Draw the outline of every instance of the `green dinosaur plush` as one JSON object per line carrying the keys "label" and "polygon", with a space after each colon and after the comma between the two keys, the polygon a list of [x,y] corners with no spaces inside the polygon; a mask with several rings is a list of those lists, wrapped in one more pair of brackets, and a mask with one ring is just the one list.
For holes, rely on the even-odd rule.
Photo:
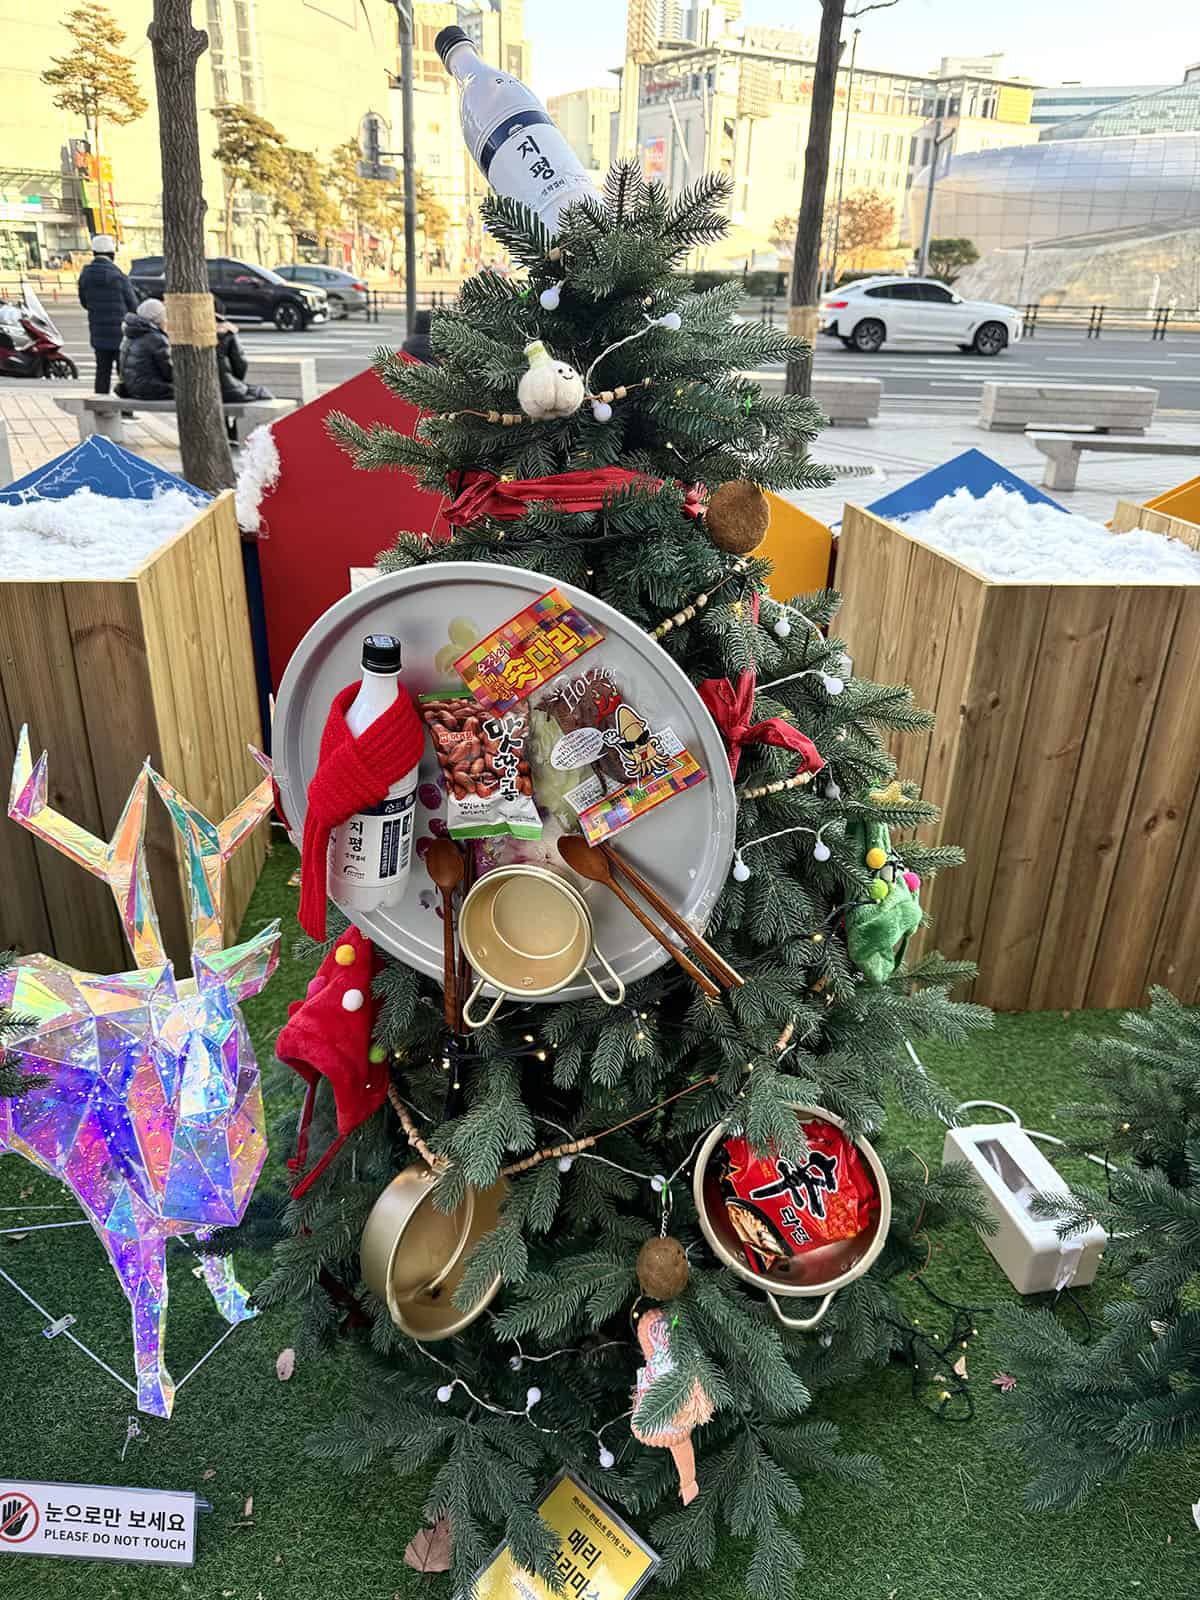
{"label": "green dinosaur plush", "polygon": [[922,920],[918,894],[920,879],[907,871],[892,850],[888,827],[882,822],[865,820],[853,823],[847,834],[848,841],[861,847],[863,865],[873,873],[870,901],[856,905],[846,914],[846,937],[848,954],[871,984],[882,985],[891,977],[902,958],[907,941]]}

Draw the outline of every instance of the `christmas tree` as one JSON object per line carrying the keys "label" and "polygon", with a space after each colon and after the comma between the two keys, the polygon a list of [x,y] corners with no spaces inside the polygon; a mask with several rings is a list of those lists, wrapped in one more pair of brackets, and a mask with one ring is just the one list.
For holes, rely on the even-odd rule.
{"label": "christmas tree", "polygon": [[[33,1019],[19,1016],[0,1002],[0,1099],[13,1098],[48,1081],[44,1076],[27,1072],[22,1069],[13,1055],[4,1048],[7,1039],[34,1026]],[[11,964],[14,958],[12,951],[0,950],[0,972]]]}
{"label": "christmas tree", "polygon": [[[925,1229],[970,1209],[969,1189],[956,1171],[934,1175],[880,1139],[889,1094],[919,1113],[950,1115],[945,1099],[904,1046],[920,1035],[956,1040],[989,1017],[948,994],[971,969],[928,954],[907,969],[897,955],[918,918],[917,881],[960,859],[952,848],[905,842],[899,868],[887,832],[932,823],[938,812],[897,776],[884,739],[931,726],[904,688],[861,680],[831,627],[838,596],[826,591],[780,603],[766,594],[769,565],[751,553],[761,538],[762,488],[806,488],[828,481],[806,452],[823,419],[810,398],[765,395],[745,372],[807,353],[800,341],[736,314],[740,284],[694,293],[680,268],[689,251],[725,232],[729,182],[711,175],[674,200],[632,166],[617,165],[597,199],[568,207],[552,239],[529,210],[502,198],[484,204],[487,226],[523,271],[513,278],[487,272],[463,285],[456,308],[434,312],[435,366],[380,353],[375,368],[387,386],[426,413],[414,437],[341,419],[337,431],[362,468],[403,470],[450,497],[474,483],[519,489],[530,501],[519,517],[479,513],[443,544],[407,534],[380,561],[387,572],[450,560],[515,565],[582,588],[631,617],[697,682],[760,677],[748,721],[777,718],[812,741],[818,760],[798,776],[795,748],[746,743],[737,772],[739,854],[706,933],[747,982],[713,1002],[670,963],[631,987],[622,1008],[591,1000],[504,1009],[462,1049],[447,1039],[439,987],[395,959],[383,963],[375,1049],[391,1058],[395,1098],[420,1149],[445,1165],[438,1186],[444,1206],[545,1146],[606,1133],[593,1152],[538,1161],[513,1174],[498,1224],[475,1248],[454,1302],[465,1307],[499,1274],[502,1288],[487,1312],[451,1342],[427,1346],[403,1335],[359,1283],[359,1233],[382,1186],[415,1157],[388,1107],[364,1125],[287,1215],[290,1231],[259,1301],[303,1298],[310,1345],[357,1318],[348,1291],[367,1304],[374,1348],[388,1375],[311,1447],[353,1469],[385,1457],[406,1472],[430,1468],[429,1519],[449,1514],[455,1578],[462,1588],[500,1535],[524,1565],[546,1572],[555,1549],[533,1501],[563,1465],[640,1520],[664,1558],[664,1579],[711,1564],[721,1528],[750,1541],[748,1585],[756,1596],[791,1595],[803,1554],[790,1525],[806,1474],[823,1471],[874,1481],[873,1461],[838,1451],[836,1427],[804,1418],[814,1391],[847,1381],[900,1346],[905,1325],[888,1280],[926,1259]],[[730,1117],[755,1150],[807,1157],[794,1105],[824,1108],[884,1146],[893,1205],[891,1234],[875,1266],[836,1297],[818,1336],[780,1331],[764,1300],[707,1250],[691,1203],[689,1163],[706,1129]],[[666,1304],[671,1363],[636,1407],[638,1432],[663,1431],[701,1390],[716,1410],[695,1438],[700,1495],[682,1510],[671,1455],[630,1440],[630,1397],[639,1357],[630,1315],[651,1293]],[[564,415],[536,419],[516,407],[533,341],[585,377],[590,398]],[[615,467],[638,474],[588,510],[537,497],[528,481]],[[329,1107],[318,1098],[312,1148],[333,1135]],[[666,1243],[656,1264],[638,1253],[663,1235]],[[461,1096],[446,1096],[449,1057]]]}
{"label": "christmas tree", "polygon": [[1017,1415],[1018,1438],[1035,1472],[1027,1494],[1036,1507],[1073,1507],[1103,1480],[1123,1477],[1147,1453],[1193,1445],[1200,1433],[1200,1311],[1196,1304],[1200,1254],[1200,1017],[1162,989],[1154,989],[1149,1010],[1124,1016],[1119,1036],[1079,1041],[1085,1071],[1097,1094],[1091,1103],[1067,1106],[1061,1115],[1076,1121],[1075,1149],[1097,1153],[1110,1162],[1106,1192],[1077,1188],[1067,1200],[1047,1208],[1065,1236],[1098,1220],[1111,1236],[1106,1251],[1107,1270],[1124,1273],[1123,1294],[1104,1308],[1102,1333],[1084,1344],[1046,1310],[1005,1309],[998,1332],[1017,1385],[1011,1396]]}

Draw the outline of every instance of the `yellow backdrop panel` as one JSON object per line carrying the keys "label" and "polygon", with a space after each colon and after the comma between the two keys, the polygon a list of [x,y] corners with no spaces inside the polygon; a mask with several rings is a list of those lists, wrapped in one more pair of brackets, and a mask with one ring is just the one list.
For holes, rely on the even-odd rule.
{"label": "yellow backdrop panel", "polygon": [[773,570],[768,587],[773,598],[784,602],[799,594],[811,593],[826,587],[832,544],[831,530],[820,521],[771,491],[765,491],[770,510],[770,523],[764,543],[756,553],[771,561]]}

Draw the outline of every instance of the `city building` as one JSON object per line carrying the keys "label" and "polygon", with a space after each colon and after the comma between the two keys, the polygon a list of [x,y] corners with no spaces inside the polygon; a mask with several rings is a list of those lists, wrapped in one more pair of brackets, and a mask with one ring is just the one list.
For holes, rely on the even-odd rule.
{"label": "city building", "polygon": [[615,85],[580,89],[549,97],[546,103],[548,111],[583,164],[594,175],[602,178],[610,163],[611,126],[618,109],[619,91]]}
{"label": "city building", "polygon": [[1040,130],[1079,116],[1089,115],[1129,99],[1153,93],[1170,86],[1161,84],[1136,86],[1086,85],[1080,82],[1070,81],[1058,85],[1037,88],[1034,92],[1031,122]]}
{"label": "city building", "polygon": [[[727,31],[708,44],[658,50],[656,61],[639,66],[636,144],[647,176],[659,178],[675,192],[705,172],[725,171],[734,183],[730,236],[697,255],[705,266],[775,266],[778,254],[776,221],[798,211],[815,65],[815,40],[786,30],[746,27],[738,33]],[[988,57],[973,63],[947,57],[936,71],[923,75],[896,73],[858,62],[851,80],[848,61],[839,69],[831,157],[831,188],[842,174],[845,196],[875,190],[891,203],[896,224],[889,244],[895,246],[913,176],[929,162],[937,117],[956,150],[974,150],[1028,143],[1037,137],[1030,123],[1033,85],[1004,74],[1002,58]]]}
{"label": "city building", "polygon": [[[934,192],[933,234],[971,238],[982,258],[957,280],[963,294],[996,299],[1078,304],[1200,306],[1200,77],[1056,124],[1034,145],[953,155]],[[918,178],[911,199],[910,229],[918,236],[924,178]]]}
{"label": "city building", "polygon": [[[210,249],[222,253],[223,182],[213,151],[217,131],[211,110],[218,104],[245,104],[273,123],[292,146],[326,158],[335,146],[356,136],[367,111],[387,113],[388,71],[397,65],[397,27],[394,9],[382,0],[196,0],[196,21],[209,32],[210,47],[197,64],[201,154]],[[23,0],[0,1],[0,267],[36,266],[85,247],[90,226],[97,216],[95,185],[104,176],[87,171],[86,128],[52,104],[52,90],[40,82],[40,73],[52,57],[68,54],[70,39],[62,24],[73,0],[48,0],[36,7]],[[161,175],[152,60],[146,33],[149,10],[146,0],[106,0],[125,35],[124,53],[133,59],[138,83],[150,106],[145,115],[127,126],[101,125],[101,158],[109,163],[114,210],[103,217],[120,233],[123,255],[157,254],[162,248]],[[291,237],[263,204],[246,195],[235,208],[234,252],[270,264],[292,248]]]}

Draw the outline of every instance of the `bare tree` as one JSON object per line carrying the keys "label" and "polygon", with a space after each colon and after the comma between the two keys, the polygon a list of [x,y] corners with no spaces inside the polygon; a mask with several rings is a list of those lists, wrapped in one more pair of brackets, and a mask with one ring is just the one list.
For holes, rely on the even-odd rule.
{"label": "bare tree", "polygon": [[177,414],[184,477],[196,486],[214,492],[233,486],[234,474],[222,409],[217,367],[215,319],[206,263],[204,220],[206,209],[202,186],[195,78],[197,61],[208,46],[208,33],[191,25],[191,0],[153,0],[153,19],[147,31],[153,52],[159,119],[167,317],[172,346]]}
{"label": "bare tree", "polygon": [[[878,0],[846,12],[846,0],[821,0],[822,14],[814,76],[798,226],[793,256],[789,306],[789,332],[812,341],[816,336],[817,304],[823,227],[838,66],[842,48],[841,31],[844,20],[895,4],[898,0]],[[786,392],[794,394],[809,394],[811,385],[811,354],[787,366]]]}

